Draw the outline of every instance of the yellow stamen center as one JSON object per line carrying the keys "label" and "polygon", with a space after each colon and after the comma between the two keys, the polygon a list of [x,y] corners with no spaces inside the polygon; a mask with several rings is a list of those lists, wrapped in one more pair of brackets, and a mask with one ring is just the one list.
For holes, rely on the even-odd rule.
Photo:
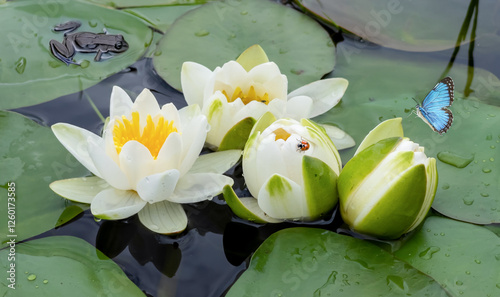
{"label": "yellow stamen center", "polygon": [[252,101],[256,101],[264,103],[267,105],[270,102],[268,93],[265,93],[261,96],[257,95],[254,86],[250,86],[249,90],[248,90],[247,94],[244,94],[241,88],[237,87],[234,91],[231,97],[229,96],[225,90],[222,90],[222,92],[226,97],[228,102],[232,102],[236,100],[238,98],[240,98],[245,105],[251,102]]}
{"label": "yellow stamen center", "polygon": [[128,141],[135,140],[144,145],[150,152],[154,159],[156,159],[161,148],[170,133],[178,132],[177,129],[173,126],[174,122],[165,120],[163,116],[159,117],[156,123],[152,119],[151,115],[147,114],[147,123],[141,133],[140,128],[140,116],[138,112],[133,112],[131,121],[124,116],[122,116],[122,121],[118,120],[113,128],[113,140],[118,154],[120,153],[122,148]]}
{"label": "yellow stamen center", "polygon": [[291,135],[291,134],[286,131],[282,128],[279,128],[274,131],[275,137],[275,141],[279,139],[282,139],[286,141]]}

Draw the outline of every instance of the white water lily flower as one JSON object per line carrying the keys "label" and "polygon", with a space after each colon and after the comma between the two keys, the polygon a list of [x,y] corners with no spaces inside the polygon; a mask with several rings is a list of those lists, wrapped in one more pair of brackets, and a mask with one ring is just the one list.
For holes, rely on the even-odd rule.
{"label": "white water lily flower", "polygon": [[258,222],[279,222],[283,220],[312,220],[317,219],[332,210],[338,201],[337,186],[336,182],[341,169],[341,162],[340,157],[333,143],[321,127],[306,119],[299,122],[292,119],[282,119],[276,120],[270,113],[266,113],[256,124],[245,147],[243,158],[243,175],[249,190],[253,197],[238,198],[230,186],[226,186],[223,193],[227,203],[237,215],[242,218]]}
{"label": "white water lily flower", "polygon": [[[221,174],[235,164],[242,152],[229,150],[226,154],[214,153],[198,158],[205,141],[208,128],[207,120],[196,105],[177,110],[173,104],[167,104],[160,108],[153,94],[146,88],[133,102],[123,89],[114,86],[111,96],[110,111],[110,119],[104,128],[103,136],[100,137],[86,130],[69,124],[59,123],[51,126],[55,136],[77,160],[96,176],[95,177],[64,180],[55,182],[50,185],[55,192],[68,199],[90,204],[93,215],[99,218],[113,220],[126,218],[138,213],[140,221],[151,230],[160,233],[175,233],[183,231],[187,224],[187,217],[180,203],[192,203],[210,199],[221,192],[224,185],[233,185],[233,180]],[[214,167],[214,158],[222,162]]]}
{"label": "white water lily flower", "polygon": [[[202,113],[206,115],[211,128],[207,136],[207,143],[210,147],[221,150],[233,148],[243,148],[251,129],[257,120],[266,112],[270,112],[277,118],[292,118],[298,120],[302,118],[311,118],[326,112],[336,105],[342,97],[348,85],[348,81],[342,78],[335,78],[320,80],[304,86],[287,95],[288,80],[286,76],[281,73],[276,63],[270,62],[261,47],[253,46],[246,51],[235,61],[230,61],[212,71],[204,66],[194,62],[185,62],[182,67],[181,74],[181,81],[185,99],[189,105],[196,104],[201,105]],[[354,142],[350,136],[334,126],[330,126],[331,136],[340,138],[338,142],[342,148],[353,146]]]}
{"label": "white water lily flower", "polygon": [[[393,239],[411,231],[421,224],[431,207],[437,188],[437,168],[435,159],[426,157],[424,148],[402,136],[401,118],[385,121],[371,131],[360,146],[365,148],[358,152],[345,166],[338,180],[338,185],[341,215],[343,219],[354,231],[377,237]],[[384,133],[390,138],[381,138]]]}

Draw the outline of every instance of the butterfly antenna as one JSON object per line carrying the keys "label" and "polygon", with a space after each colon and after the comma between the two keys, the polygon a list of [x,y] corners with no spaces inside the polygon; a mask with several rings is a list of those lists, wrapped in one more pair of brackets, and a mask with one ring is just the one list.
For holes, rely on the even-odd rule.
{"label": "butterfly antenna", "polygon": [[420,104],[416,99],[412,97],[412,99],[418,104],[416,105],[420,105]]}

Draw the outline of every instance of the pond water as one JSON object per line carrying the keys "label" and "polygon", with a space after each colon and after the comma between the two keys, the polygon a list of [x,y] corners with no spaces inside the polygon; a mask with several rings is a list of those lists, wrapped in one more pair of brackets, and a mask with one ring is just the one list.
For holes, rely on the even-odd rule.
{"label": "pond water", "polygon": [[[313,226],[336,232],[346,229],[338,213],[334,212],[329,214],[326,219],[312,224],[285,223],[265,226],[246,222],[234,216],[221,197],[216,197],[213,201],[194,204],[184,205],[189,221],[187,230],[176,236],[158,235],[143,227],[136,216],[120,221],[96,221],[88,209],[66,224],[35,237],[39,238],[58,235],[70,235],[84,239],[115,261],[133,282],[148,296],[175,296],[180,297],[195,296],[218,297],[225,293],[247,267],[252,254],[266,238],[278,230],[295,226]],[[414,133],[420,142],[438,146],[439,142],[432,136],[420,137],[418,126],[429,129],[409,112],[414,106],[410,97],[420,96],[419,101],[439,78],[451,60],[455,66],[457,91],[461,95],[468,93],[472,96],[486,94],[482,99],[494,106],[500,106],[499,86],[492,76],[500,77],[500,61],[495,43],[500,37],[500,26],[492,43],[462,44],[458,52],[453,48],[430,52],[412,52],[382,47],[326,28],[337,44],[337,62],[332,77],[345,77],[349,79],[351,93],[347,93],[343,103],[335,110],[319,117],[318,121],[334,123],[349,133],[358,141],[378,122],[394,116],[403,116],[410,135]],[[145,88],[151,89],[161,105],[172,101],[178,109],[186,105],[181,93],[170,86],[154,71],[152,58],[143,58],[126,69],[81,92],[66,95],[46,103],[12,110],[22,114],[45,126],[60,122],[70,123],[99,134],[103,124],[95,108],[105,117],[109,114],[109,96],[114,85],[120,86],[131,94],[133,98]],[[396,100],[406,100],[407,109],[380,111],[379,106],[363,114],[365,121],[354,124],[349,120],[350,114],[341,115],[342,109],[349,106],[348,99],[370,102],[379,102],[385,96]],[[235,191],[240,196],[248,195],[241,173],[241,163],[226,173],[235,179]],[[340,153],[346,161],[354,153],[353,148]],[[432,71],[422,71],[416,65],[424,67],[426,63],[433,64]],[[400,91],[410,85],[418,85],[415,91]],[[480,69],[484,72],[475,72],[467,69],[466,65]],[[461,120],[457,115],[457,126],[450,129],[459,129]],[[445,191],[445,180],[440,191]],[[467,84],[470,79],[475,85]],[[389,91],[394,85],[394,92]]]}

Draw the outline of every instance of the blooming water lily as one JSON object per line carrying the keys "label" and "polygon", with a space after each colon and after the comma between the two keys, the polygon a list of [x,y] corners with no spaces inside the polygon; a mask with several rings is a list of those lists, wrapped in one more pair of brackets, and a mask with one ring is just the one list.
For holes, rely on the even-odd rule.
{"label": "blooming water lily", "polygon": [[356,232],[383,238],[395,239],[416,228],[424,220],[433,202],[437,187],[437,173],[436,160],[425,155],[424,148],[402,136],[401,118],[396,118],[382,123],[373,130],[369,134],[361,144],[356,154],[344,167],[338,179],[338,186],[341,214],[344,221]]}
{"label": "blooming water lily", "polygon": [[[186,100],[189,105],[196,104],[200,105],[203,113],[207,118],[211,128],[207,136],[207,143],[209,147],[220,150],[235,148],[243,148],[250,132],[256,121],[266,112],[270,112],[277,118],[292,118],[298,120],[302,118],[311,118],[324,113],[336,105],[342,97],[348,85],[348,81],[342,78],[334,78],[316,81],[300,88],[287,95],[288,81],[286,76],[281,73],[277,64],[269,61],[267,56],[260,46],[254,45],[248,49],[235,61],[230,61],[212,71],[204,66],[194,62],[185,62],[182,67],[181,76],[182,89]],[[340,148],[346,148],[354,145],[352,138],[343,131],[333,126],[328,126],[328,132],[330,136],[335,138],[336,145]]]}
{"label": "blooming water lily", "polygon": [[160,108],[153,94],[147,88],[133,102],[123,89],[114,86],[111,96],[110,111],[110,120],[105,125],[102,137],[81,128],[69,124],[59,123],[52,126],[54,134],[67,150],[95,176],[56,181],[50,185],[55,192],[68,199],[84,203],[90,203],[92,214],[99,218],[113,220],[126,218],[138,213],[140,221],[151,230],[160,233],[176,233],[186,229],[187,217],[180,203],[192,203],[210,199],[221,192],[224,185],[233,185],[233,180],[221,174],[235,164],[241,155],[241,151],[236,150],[199,156],[209,128],[206,117],[200,112],[198,105],[191,105],[178,111],[173,104],[166,104]]}
{"label": "blooming water lily", "polygon": [[277,119],[270,113],[266,113],[257,122],[252,131],[243,153],[243,175],[249,191],[253,197],[238,198],[230,186],[226,186],[223,193],[226,201],[233,211],[242,218],[262,223],[267,222],[280,222],[284,220],[313,220],[319,218],[333,209],[338,202],[337,187],[337,178],[341,169],[341,161],[338,152],[333,143],[321,127],[309,120],[303,119],[299,122],[292,119]]}

